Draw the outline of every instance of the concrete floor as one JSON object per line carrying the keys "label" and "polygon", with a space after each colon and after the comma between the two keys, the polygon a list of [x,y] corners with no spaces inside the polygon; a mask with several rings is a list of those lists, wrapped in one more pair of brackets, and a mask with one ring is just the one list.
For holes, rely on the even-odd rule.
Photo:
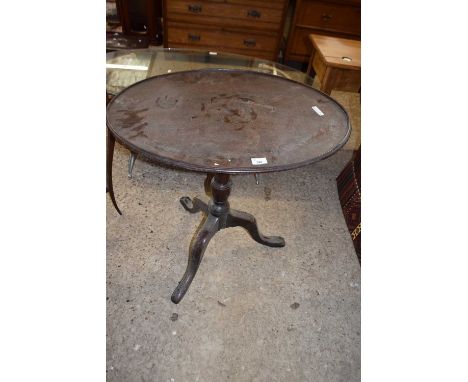
{"label": "concrete floor", "polygon": [[128,179],[126,172],[128,151],[117,144],[114,165],[114,188],[123,216],[118,215],[107,196],[107,380],[112,381],[340,381],[360,381],[360,267],[339,204],[335,178],[351,156],[351,151],[343,150],[326,160],[298,170],[261,175],[259,186],[251,175],[233,177],[233,189],[230,199],[231,207],[254,214],[264,235],[282,235],[287,242],[285,248],[271,248],[255,243],[242,228],[227,229],[220,232],[211,240],[199,270],[186,296],[178,306],[170,301],[170,295],[185,271],[189,244],[202,216],[186,212],[179,203],[180,196],[205,196],[203,189],[204,175],[170,169],[137,160],[133,179]]}

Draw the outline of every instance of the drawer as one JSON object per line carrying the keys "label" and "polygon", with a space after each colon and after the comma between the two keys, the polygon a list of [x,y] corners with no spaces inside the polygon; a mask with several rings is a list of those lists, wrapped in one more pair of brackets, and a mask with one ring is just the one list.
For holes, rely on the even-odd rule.
{"label": "drawer", "polygon": [[[236,4],[242,4],[246,5],[251,6],[265,7],[278,9],[282,10],[287,2],[289,0],[226,0],[226,1],[227,3]],[[221,1],[225,1],[225,0],[221,0]]]}
{"label": "drawer", "polygon": [[296,25],[301,26],[306,26],[335,32],[339,32],[351,34],[360,35],[360,7],[346,4],[342,4],[317,1],[303,1],[301,5],[301,12],[297,14]]}
{"label": "drawer", "polygon": [[223,2],[194,1],[178,0],[166,1],[167,19],[207,25],[217,25],[256,27],[264,29],[277,30],[280,28],[282,19],[282,9],[278,9],[241,4],[235,4]]}
{"label": "drawer", "polygon": [[[231,48],[227,49],[225,48],[222,53],[236,54],[258,58],[259,58],[271,61],[277,61],[277,55],[273,52],[266,52],[251,50],[239,49]],[[177,48],[194,49],[193,45],[188,44],[176,43],[172,43],[170,47]],[[201,50],[212,51],[214,47],[200,45],[196,47],[197,50]]]}
{"label": "drawer", "polygon": [[294,28],[289,37],[287,49],[285,57],[286,61],[293,60],[299,61],[308,62],[311,53],[312,45],[309,39],[309,34],[324,34],[324,35],[340,37],[350,39],[358,39],[358,36],[354,35],[349,35],[341,33],[329,32],[321,30],[309,28],[299,27]]}
{"label": "drawer", "polygon": [[236,50],[241,49],[247,51],[257,51],[272,52],[276,50],[277,38],[273,35],[260,34],[249,32],[242,32],[232,31],[226,28],[220,29],[214,29],[202,28],[195,26],[180,25],[175,23],[168,22],[167,31],[167,35],[168,47],[175,46],[174,44],[182,44],[194,47],[211,47],[227,51],[231,48]]}

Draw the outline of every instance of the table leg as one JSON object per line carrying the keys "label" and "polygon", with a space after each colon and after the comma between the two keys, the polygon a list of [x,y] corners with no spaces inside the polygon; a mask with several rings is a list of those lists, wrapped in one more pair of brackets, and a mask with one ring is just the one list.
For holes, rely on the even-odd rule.
{"label": "table leg", "polygon": [[278,236],[265,236],[259,231],[255,217],[253,215],[243,212],[231,209],[230,210],[227,216],[227,221],[226,228],[231,227],[235,227],[239,226],[245,228],[249,233],[252,238],[259,243],[267,246],[274,247],[285,247],[285,242],[283,238]]}
{"label": "table leg", "polygon": [[182,197],[180,201],[185,210],[191,213],[203,212],[206,216],[201,225],[190,246],[188,264],[184,275],[172,295],[171,299],[175,304],[179,303],[186,293],[198,269],[207,246],[212,237],[221,229],[240,226],[246,229],[254,240],[261,244],[272,247],[281,247],[285,246],[285,242],[283,238],[278,236],[264,236],[259,230],[255,218],[250,214],[232,209],[230,209],[228,198],[230,194],[232,183],[228,174],[215,174],[211,181],[211,192],[212,198],[209,205],[197,198]]}
{"label": "table leg", "polygon": [[181,280],[172,295],[171,299],[175,304],[179,303],[187,291],[198,269],[207,246],[210,240],[219,229],[219,222],[220,218],[209,214],[192,243],[189,252],[188,264],[185,272]]}
{"label": "table leg", "polygon": [[190,199],[189,197],[181,197],[180,201],[185,210],[186,210],[191,213],[196,213],[202,211],[207,214],[208,212],[208,205],[204,202],[197,198]]}
{"label": "table leg", "polygon": [[316,51],[316,50],[312,45],[311,50],[308,64],[307,71],[308,72],[306,72],[309,77],[314,78],[316,74],[315,68],[313,66],[313,61],[315,57]]}
{"label": "table leg", "polygon": [[329,67],[326,70],[324,75],[322,79],[321,78],[321,83],[320,90],[328,95],[330,95],[332,91],[335,86],[336,79],[336,75],[334,69]]}
{"label": "table leg", "polygon": [[107,143],[106,178],[106,189],[109,193],[112,202],[115,208],[120,215],[122,215],[122,213],[118,207],[116,201],[113,188],[112,175],[112,168],[113,158],[115,143],[115,138],[109,130],[107,132]]}

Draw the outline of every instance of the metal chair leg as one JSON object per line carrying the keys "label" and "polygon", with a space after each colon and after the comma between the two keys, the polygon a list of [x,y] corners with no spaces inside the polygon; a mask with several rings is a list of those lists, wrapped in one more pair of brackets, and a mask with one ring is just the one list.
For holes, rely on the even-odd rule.
{"label": "metal chair leg", "polygon": [[255,181],[256,181],[256,185],[259,185],[259,175],[256,173],[254,173]]}
{"label": "metal chair leg", "polygon": [[137,158],[137,154],[131,152],[128,163],[128,178],[132,178],[132,172],[136,158]]}

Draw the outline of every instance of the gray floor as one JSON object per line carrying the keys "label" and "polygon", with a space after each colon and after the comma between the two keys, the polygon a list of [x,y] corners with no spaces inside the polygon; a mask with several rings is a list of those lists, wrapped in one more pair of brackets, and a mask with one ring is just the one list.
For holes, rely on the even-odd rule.
{"label": "gray floor", "polygon": [[189,243],[201,219],[201,214],[190,215],[178,202],[181,196],[205,196],[203,189],[204,175],[168,169],[137,160],[133,179],[127,179],[126,172],[128,151],[117,144],[114,166],[115,193],[124,216],[118,215],[107,198],[107,380],[112,381],[340,381],[360,381],[360,267],[339,204],[335,179],[351,155],[351,151],[341,151],[331,158],[299,170],[262,175],[258,187],[251,175],[233,177],[234,188],[230,198],[231,207],[254,214],[264,235],[282,235],[287,242],[285,248],[269,248],[256,243],[240,228],[223,230],[212,239],[191,288],[178,306],[169,301],[171,294],[185,270]]}

